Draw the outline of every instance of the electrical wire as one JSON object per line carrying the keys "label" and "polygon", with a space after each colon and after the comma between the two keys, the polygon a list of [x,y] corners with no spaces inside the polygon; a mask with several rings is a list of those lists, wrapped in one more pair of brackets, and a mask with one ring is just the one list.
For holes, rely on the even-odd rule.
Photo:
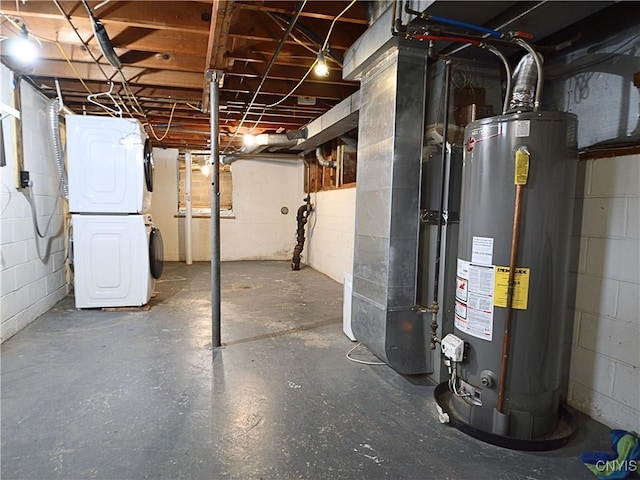
{"label": "electrical wire", "polygon": [[357,349],[363,345],[360,343],[358,343],[346,353],[346,358],[353,362],[361,364],[370,365],[386,365],[386,363],[382,362],[374,362],[361,360],[353,358],[349,355]]}
{"label": "electrical wire", "polygon": [[336,22],[345,13],[356,3],[356,0],[352,0],[333,20],[324,42],[322,46],[322,51],[324,51],[327,47],[329,40]]}
{"label": "electrical wire", "polygon": [[[64,180],[62,175],[59,180],[58,189],[58,193],[56,196],[56,200],[53,207],[52,212],[49,216],[45,228],[44,233],[41,232],[38,224],[37,217],[37,209],[35,203],[35,197],[32,191],[30,189],[29,194],[24,195],[28,198],[27,199],[31,206],[34,226],[37,236],[43,239],[48,236],[52,221],[54,216],[55,216],[60,197],[62,196],[63,186]],[[62,230],[60,230],[52,236],[56,236],[60,234]]]}
{"label": "electrical wire", "polygon": [[262,112],[258,118],[254,123],[254,124],[248,131],[248,133],[252,132],[258,125],[262,119],[266,112],[266,110],[268,106],[265,105],[263,108]]}
{"label": "electrical wire", "polygon": [[313,70],[317,63],[316,59],[314,62],[301,79],[293,88],[293,89],[282,98],[278,101],[273,103],[266,106],[266,108],[271,108],[279,105],[289,98],[300,86],[308,77]]}
{"label": "electrical wire", "polygon": [[232,142],[239,132],[256,100],[267,78],[270,71],[274,64],[280,52],[284,46],[287,38],[293,29],[308,0],[302,0],[298,5],[295,14],[272,56],[258,86],[255,91],[253,96],[246,109],[242,118],[222,152],[224,154],[226,153]]}
{"label": "electrical wire", "polygon": [[[129,102],[133,99],[133,103],[130,103],[130,105],[134,112],[143,117],[147,125],[151,126],[146,114],[142,108],[135,95],[131,90],[128,84],[128,81],[124,75],[121,68],[115,68],[122,80],[121,83]],[[61,6],[58,0],[52,0],[58,9],[65,18],[76,34],[78,38],[84,46],[94,62],[107,80],[107,81],[111,81],[112,77],[108,76],[97,59],[91,51],[87,43],[82,38],[74,24],[71,18]],[[125,110],[133,117],[133,116],[126,108]]]}
{"label": "electrical wire", "polygon": [[[302,41],[297,38],[292,32],[290,36],[293,40],[307,50],[311,52],[315,55],[318,52],[311,47]],[[268,12],[264,12],[283,30],[286,30],[282,22],[285,21]]]}
{"label": "electrical wire", "polygon": [[62,46],[58,41],[54,41],[57,46],[68,64],[80,82],[90,95],[93,95],[93,93],[89,87],[86,84],[75,67],[70,59],[66,54]]}
{"label": "electrical wire", "polygon": [[450,364],[453,364],[451,368],[451,376],[448,382],[450,390],[458,397],[464,399],[471,404],[477,406],[481,406],[482,404],[474,400],[471,393],[462,393],[458,392],[457,387],[458,378],[457,375],[457,362],[449,360]]}
{"label": "electrical wire", "polygon": [[155,139],[159,142],[163,141],[165,139],[169,132],[172,125],[172,121],[174,114],[174,112],[177,106],[177,102],[176,104],[175,102],[171,110],[171,111],[166,130],[162,137],[158,137],[151,123],[148,123],[149,128]]}
{"label": "electrical wire", "polygon": [[[89,94],[94,94],[91,90],[86,84],[78,72],[59,41],[35,35],[36,34],[29,34],[41,44],[42,46],[42,42],[52,43],[56,45],[60,51],[65,60],[76,76],[79,81]],[[4,18],[15,28],[19,29],[21,28],[19,24],[10,18],[11,17],[0,10],[0,15]]]}
{"label": "electrical wire", "polygon": [[71,18],[64,9],[63,9],[58,0],[52,0],[60,12],[65,18],[74,31],[76,35],[82,44],[85,48],[87,52],[91,57],[107,81],[109,81],[112,79],[106,73],[97,59],[91,51],[88,44],[84,41],[80,34],[78,30],[73,23]]}
{"label": "electrical wire", "polygon": [[[308,77],[311,73],[318,62],[317,58],[315,58],[314,61],[307,71],[298,83],[282,98],[278,101],[272,104],[267,105],[266,108],[272,108],[279,105],[289,98],[304,82]],[[349,5],[338,14],[333,20],[330,27],[328,32],[325,38],[322,46],[321,51],[325,50],[327,46],[334,27],[338,19],[342,17],[357,0],[352,0]]]}

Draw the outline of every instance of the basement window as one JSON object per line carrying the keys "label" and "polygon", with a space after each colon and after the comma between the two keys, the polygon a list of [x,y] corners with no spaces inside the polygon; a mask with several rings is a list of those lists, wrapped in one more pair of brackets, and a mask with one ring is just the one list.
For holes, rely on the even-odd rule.
{"label": "basement window", "polygon": [[347,143],[342,139],[335,139],[321,146],[316,150],[310,152],[305,156],[307,173],[305,177],[305,192],[315,192],[343,188],[355,187],[357,166],[357,149],[355,143],[358,134],[351,131],[351,137],[346,137]]}
{"label": "basement window", "polygon": [[[192,155],[192,162],[191,192],[192,214],[195,217],[211,217],[211,168],[208,164],[208,156]],[[232,178],[231,165],[220,165],[219,171],[220,187],[220,217],[233,217],[232,193],[233,183]],[[186,213],[186,174],[185,161],[179,162],[178,189],[178,216],[184,216]]]}

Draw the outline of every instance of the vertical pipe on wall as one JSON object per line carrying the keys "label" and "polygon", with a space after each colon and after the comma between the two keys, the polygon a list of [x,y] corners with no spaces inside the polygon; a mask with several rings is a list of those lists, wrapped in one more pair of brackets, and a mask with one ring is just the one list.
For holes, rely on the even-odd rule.
{"label": "vertical pipe on wall", "polygon": [[185,244],[186,264],[191,266],[193,262],[192,257],[192,157],[191,152],[187,151],[185,154],[185,204],[186,208],[185,217]]}
{"label": "vertical pipe on wall", "polygon": [[210,83],[210,141],[211,147],[212,169],[211,214],[211,298],[212,320],[212,348],[221,347],[221,330],[220,326],[221,308],[220,260],[220,204],[219,171],[220,162],[219,149],[219,83],[222,73],[218,71],[210,71],[206,73]]}
{"label": "vertical pipe on wall", "polygon": [[523,185],[517,185],[514,209],[514,214],[509,270],[507,296],[506,313],[504,327],[500,376],[498,388],[497,412],[504,413],[504,406],[509,355],[510,343],[511,326],[513,315],[513,297],[515,282],[515,273],[517,265],[518,252],[520,232],[520,224],[522,209]]}
{"label": "vertical pipe on wall", "polygon": [[431,331],[430,348],[434,350],[438,341],[437,334],[438,325],[437,316],[439,309],[439,295],[440,287],[439,283],[442,252],[442,246],[443,226],[444,220],[443,216],[448,174],[447,167],[451,165],[448,159],[448,150],[449,108],[451,93],[451,60],[446,58],[445,63],[443,97],[444,108],[443,113],[441,164],[440,194],[439,203],[437,232],[436,235],[436,245],[434,267],[433,300],[431,306],[432,320],[430,325]]}

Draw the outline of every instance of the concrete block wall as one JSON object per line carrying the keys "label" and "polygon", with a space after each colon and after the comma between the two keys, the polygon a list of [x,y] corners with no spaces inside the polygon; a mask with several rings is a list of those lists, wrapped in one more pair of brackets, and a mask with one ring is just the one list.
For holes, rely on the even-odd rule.
{"label": "concrete block wall", "polygon": [[569,403],[594,418],[612,427],[640,431],[640,293],[640,154],[621,157],[590,160],[586,166],[586,172],[576,300],[576,307],[569,388]]}
{"label": "concrete block wall", "polygon": [[[48,100],[23,81],[22,86],[22,121],[24,136],[24,169],[28,171],[33,184],[31,188],[18,190],[15,186],[16,165],[15,124],[12,116],[3,119],[4,152],[7,164],[0,168],[1,193],[0,202],[0,341],[5,341],[49,309],[65,296],[68,290],[65,272],[65,248],[64,243],[65,202],[58,194],[58,176],[49,141],[46,110]],[[0,102],[12,106],[11,93],[13,82],[11,71],[0,64]],[[33,222],[30,201],[34,202],[39,227],[46,239],[37,238]]]}
{"label": "concrete block wall", "polygon": [[178,183],[179,179],[178,172],[178,149],[167,149],[153,148],[154,164],[154,191],[152,197],[151,211],[154,225],[159,228],[163,238],[165,261],[175,261],[184,260],[184,248],[182,248],[182,259],[180,255],[181,249],[179,243],[178,229],[180,224],[175,216],[178,211]]}
{"label": "concrete block wall", "polygon": [[356,187],[322,191],[311,195],[314,209],[309,219],[307,234],[308,239],[303,252],[303,258],[306,264],[341,283],[344,281],[344,273],[352,274],[353,264]]}
{"label": "concrete block wall", "polygon": [[[296,243],[296,214],[298,207],[304,203],[304,165],[302,161],[294,162],[271,162],[240,160],[232,163],[233,193],[233,218],[221,218],[221,260],[290,260]],[[283,207],[287,208],[287,214],[280,211]],[[205,238],[209,239],[207,230]]]}
{"label": "concrete block wall", "polygon": [[[304,198],[303,185],[304,171],[302,162],[267,162],[239,160],[232,164],[233,194],[233,215],[220,220],[221,261],[242,260],[290,260],[296,242],[296,213]],[[165,261],[185,261],[184,217],[176,217],[178,197],[178,150],[154,149],[155,183],[152,205],[152,213],[154,222],[162,232],[165,250]],[[192,252],[194,261],[210,261],[210,217],[201,217],[192,219]],[[282,213],[283,206],[287,208],[287,213]]]}

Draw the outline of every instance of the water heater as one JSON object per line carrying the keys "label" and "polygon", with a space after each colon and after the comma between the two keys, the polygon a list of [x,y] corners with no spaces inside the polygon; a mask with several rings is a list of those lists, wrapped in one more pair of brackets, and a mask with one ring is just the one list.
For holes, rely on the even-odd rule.
{"label": "water heater", "polygon": [[577,150],[575,115],[558,112],[525,112],[508,114],[475,121],[466,127],[456,284],[454,342],[443,338],[442,349],[451,373],[449,406],[451,415],[477,431],[504,437],[528,440],[552,435],[558,424],[561,382],[569,341],[566,337],[572,318],[569,272]]}

